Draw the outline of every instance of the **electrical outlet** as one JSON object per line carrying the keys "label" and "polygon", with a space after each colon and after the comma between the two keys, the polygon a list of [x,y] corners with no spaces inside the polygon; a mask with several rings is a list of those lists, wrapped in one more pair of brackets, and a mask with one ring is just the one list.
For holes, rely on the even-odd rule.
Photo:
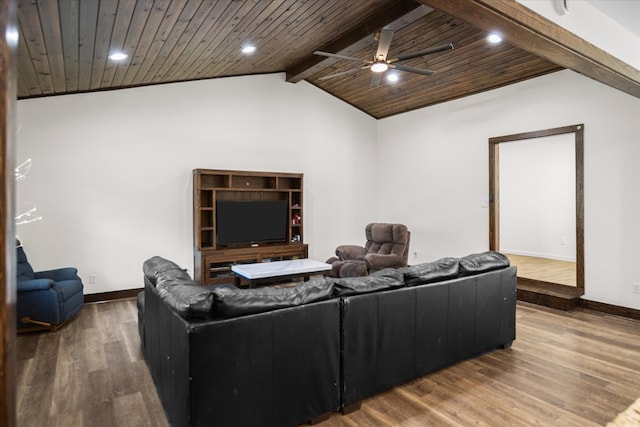
{"label": "electrical outlet", "polygon": [[635,294],[640,294],[640,283],[633,283],[632,286],[632,292]]}
{"label": "electrical outlet", "polygon": [[89,284],[95,284],[96,282],[96,275],[94,274],[90,274],[89,277]]}

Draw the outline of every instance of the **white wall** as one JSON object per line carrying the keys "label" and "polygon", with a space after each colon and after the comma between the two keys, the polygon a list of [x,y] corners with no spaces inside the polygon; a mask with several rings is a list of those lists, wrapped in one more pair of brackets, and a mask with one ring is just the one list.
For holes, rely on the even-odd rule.
{"label": "white wall", "polygon": [[640,200],[637,189],[640,176],[638,161],[640,157],[640,100],[570,71],[566,70],[517,84],[378,121],[379,161],[388,173],[380,182],[380,196],[385,200],[380,215],[400,218],[412,229],[412,251],[418,252],[411,262],[427,261],[446,256],[459,256],[488,249],[488,211],[485,207],[488,195],[488,137],[585,123],[585,299],[640,309],[640,295],[632,293],[632,285],[640,282]]}
{"label": "white wall", "polygon": [[499,170],[499,231],[500,251],[505,253],[538,257],[576,262],[576,226],[575,133],[570,133],[539,138],[514,141],[498,144]]}
{"label": "white wall", "polygon": [[585,123],[585,298],[640,310],[640,295],[632,293],[632,283],[640,283],[640,199],[637,193],[640,125],[640,100],[567,70],[507,87],[377,121],[304,83],[287,84],[280,75],[243,77],[18,101],[18,160],[33,157],[33,169],[25,181],[18,183],[19,202],[33,201],[45,220],[18,228],[34,265],[39,269],[76,264],[83,275],[97,274],[97,284],[87,284],[87,293],[141,287],[141,262],[155,254],[166,256],[184,266],[192,267],[191,170],[195,167],[305,172],[305,239],[310,245],[311,257],[325,259],[339,243],[362,243],[364,223],[381,220],[406,223],[412,230],[412,263],[487,250],[488,242],[488,137]]}
{"label": "white wall", "polygon": [[[640,70],[640,38],[602,12],[587,1],[581,0],[568,0],[570,14],[559,14],[556,7],[557,0],[516,0],[521,4],[573,33],[635,68]],[[630,2],[638,0],[607,0],[618,3]],[[618,5],[622,10],[631,9],[622,5]]]}
{"label": "white wall", "polygon": [[[338,244],[349,242],[363,243],[365,223],[373,219],[374,186],[365,185],[374,181],[376,130],[374,119],[303,82],[295,85],[284,82],[283,75],[274,74],[144,87],[132,89],[24,100],[18,101],[18,161],[32,158],[33,166],[27,178],[17,184],[18,208],[34,203],[44,220],[16,228],[31,261],[38,270],[66,266],[76,266],[84,280],[87,294],[142,287],[142,261],[154,255],[165,256],[193,272],[192,203],[191,171],[195,168],[304,172],[305,241],[310,244],[310,256],[322,260],[332,255]],[[89,283],[89,275],[96,275],[96,284]]]}

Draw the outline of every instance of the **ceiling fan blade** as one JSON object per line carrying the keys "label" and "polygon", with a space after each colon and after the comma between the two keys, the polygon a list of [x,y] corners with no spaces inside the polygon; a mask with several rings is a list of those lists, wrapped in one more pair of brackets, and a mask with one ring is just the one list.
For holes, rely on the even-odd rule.
{"label": "ceiling fan blade", "polygon": [[426,70],[408,66],[400,64],[390,64],[389,67],[395,69],[402,71],[414,73],[423,75],[428,76],[435,74],[435,72],[430,70]]}
{"label": "ceiling fan blade", "polygon": [[388,61],[391,63],[402,61],[435,53],[446,51],[454,49],[454,45],[451,43],[447,44],[430,48],[420,51],[399,56]]}
{"label": "ceiling fan blade", "polygon": [[369,64],[372,62],[356,58],[342,55],[325,52],[319,51],[315,51],[314,54],[318,55],[323,56],[341,59],[355,61],[361,62]]}
{"label": "ceiling fan blade", "polygon": [[372,76],[370,86],[370,88],[376,88],[380,84],[381,78],[383,73],[379,72],[371,72]]}
{"label": "ceiling fan blade", "polygon": [[378,37],[378,46],[375,58],[375,61],[386,61],[386,59],[390,46],[394,33],[392,30],[382,29]]}
{"label": "ceiling fan blade", "polygon": [[365,65],[367,66],[359,67],[340,72],[321,77],[317,80],[325,80],[343,75],[351,74],[360,70],[367,69],[369,68],[369,65]]}

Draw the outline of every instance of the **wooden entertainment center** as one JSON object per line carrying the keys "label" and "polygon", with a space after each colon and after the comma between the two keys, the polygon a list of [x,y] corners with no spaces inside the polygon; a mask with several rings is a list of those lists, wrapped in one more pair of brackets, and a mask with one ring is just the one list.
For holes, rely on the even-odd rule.
{"label": "wooden entertainment center", "polygon": [[[194,279],[202,285],[233,282],[232,264],[250,263],[308,258],[308,246],[303,243],[303,174],[196,169],[193,172],[194,253]],[[268,243],[222,246],[218,245],[218,233],[216,209],[216,202],[228,200],[254,201],[259,200],[279,200],[287,202],[287,230],[286,242],[278,243]]]}

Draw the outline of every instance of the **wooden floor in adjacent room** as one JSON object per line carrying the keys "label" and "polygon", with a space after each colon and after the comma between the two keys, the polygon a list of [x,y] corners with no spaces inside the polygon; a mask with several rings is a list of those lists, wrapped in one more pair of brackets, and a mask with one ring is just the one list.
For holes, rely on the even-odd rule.
{"label": "wooden floor in adjacent room", "polygon": [[511,265],[518,266],[518,277],[522,277],[547,282],[576,287],[577,285],[576,263],[574,262],[527,256],[508,254],[504,254],[509,258]]}
{"label": "wooden floor in adjacent room", "polygon": [[[511,349],[494,351],[439,371],[364,401],[361,409],[346,416],[336,413],[318,426],[460,426],[475,425],[498,426],[588,426],[605,425],[640,396],[640,321],[603,314],[579,308],[572,312],[564,312],[519,302],[517,308],[517,338]],[[20,334],[17,341],[18,369],[17,409],[19,426],[167,426],[167,422],[139,348],[135,300],[121,300],[102,304],[87,304],[76,318],[56,332]]]}

